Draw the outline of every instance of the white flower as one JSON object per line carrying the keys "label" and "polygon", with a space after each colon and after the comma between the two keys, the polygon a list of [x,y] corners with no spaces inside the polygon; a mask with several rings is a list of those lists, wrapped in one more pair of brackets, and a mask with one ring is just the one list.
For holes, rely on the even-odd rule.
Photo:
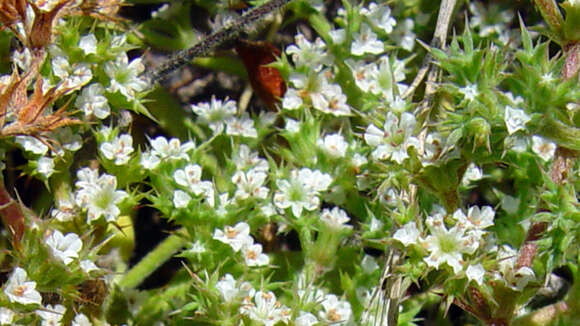
{"label": "white flower", "polygon": [[296,326],[312,326],[318,323],[318,319],[312,314],[308,312],[301,311],[299,317],[296,318],[295,323]]}
{"label": "white flower", "polygon": [[94,83],[82,89],[81,94],[77,98],[75,102],[75,106],[79,107],[84,113],[88,117],[95,115],[98,119],[103,119],[109,116],[111,110],[107,98],[103,95],[105,91],[104,87],[98,83]]}
{"label": "white flower", "polygon": [[45,177],[47,178],[51,176],[54,172],[54,168],[55,164],[54,163],[54,159],[49,157],[44,157],[39,158],[37,164],[37,171]]}
{"label": "white flower", "polygon": [[141,58],[135,59],[129,63],[127,55],[125,52],[121,52],[114,62],[109,61],[105,63],[104,70],[111,80],[108,89],[110,92],[114,92],[118,91],[129,100],[134,100],[136,93],[143,91],[148,87],[148,83],[138,75],[145,71],[145,67],[141,61]]}
{"label": "white flower", "polygon": [[369,18],[370,22],[374,25],[385,31],[385,33],[391,33],[396,23],[395,19],[391,17],[391,11],[389,7],[385,5],[378,5],[373,2],[369,4],[368,9],[363,7],[360,11],[361,14]]}
{"label": "white flower", "polygon": [[114,160],[115,165],[124,165],[129,161],[131,153],[134,151],[133,146],[133,141],[132,137],[128,134],[123,134],[109,142],[105,142],[101,144],[100,149],[101,153],[109,160]]}
{"label": "white flower", "polygon": [[242,253],[245,260],[247,266],[266,266],[269,262],[269,258],[266,254],[262,253],[262,244],[253,244],[251,245],[247,245],[242,247]]}
{"label": "white flower", "polygon": [[400,82],[405,79],[405,64],[403,60],[397,60],[396,58],[390,59],[386,54],[379,59],[379,65],[376,80],[378,87],[371,89],[372,92],[383,97],[385,101],[393,106],[399,107],[406,102],[396,98],[401,94],[405,92],[408,87],[406,84]]}
{"label": "white flower", "polygon": [[81,87],[89,82],[92,78],[92,72],[87,64],[83,63],[78,63],[71,66],[68,60],[65,56],[58,56],[52,59],[52,66],[54,74],[61,79],[63,83],[60,87],[72,89],[76,89]]}
{"label": "white flower", "polygon": [[485,270],[482,265],[478,263],[479,264],[473,265],[469,265],[466,270],[466,275],[467,277],[470,281],[474,281],[480,285],[483,285],[483,279],[485,272]]}
{"label": "white flower", "polygon": [[527,150],[528,144],[528,137],[524,137],[521,135],[515,134],[513,135],[507,136],[504,141],[504,144],[505,148],[514,151],[518,153],[521,153]]}
{"label": "white flower", "polygon": [[43,155],[47,153],[48,149],[49,149],[47,145],[42,142],[38,139],[34,137],[30,136],[16,136],[15,138],[15,142],[21,145],[25,151],[31,152],[31,153],[39,155]]}
{"label": "white flower", "polygon": [[341,158],[345,156],[348,148],[348,143],[345,141],[343,136],[339,134],[331,134],[324,137],[324,139],[320,139],[317,141],[317,145],[324,150],[329,154],[334,157]]}
{"label": "white flower", "polygon": [[422,155],[421,160],[424,165],[428,165],[433,163],[435,161],[442,155],[444,148],[445,143],[443,137],[437,132],[433,132],[426,135],[424,146],[424,152]]}
{"label": "white flower", "polygon": [[542,74],[542,75],[540,79],[540,84],[549,84],[555,81],[556,79],[552,73],[550,72]]}
{"label": "white flower", "polygon": [[62,325],[60,321],[63,317],[65,313],[66,309],[63,305],[58,304],[54,306],[50,305],[45,306],[43,310],[36,310],[36,314],[40,316],[42,320],[41,326],[58,326]]}
{"label": "white flower", "polygon": [[190,141],[182,144],[178,138],[173,138],[168,141],[164,136],[160,136],[150,141],[152,148],[150,154],[143,153],[142,164],[147,168],[155,168],[159,164],[161,160],[188,160],[189,158],[187,154],[190,150],[195,148],[194,143]]}
{"label": "white flower", "polygon": [[261,291],[257,291],[254,296],[254,302],[246,300],[240,309],[241,313],[246,315],[252,320],[263,324],[266,326],[273,326],[280,322],[287,323],[291,314],[289,309],[278,302],[274,293],[270,291],[266,292]]}
{"label": "white flower", "polygon": [[400,46],[404,49],[410,52],[412,51],[415,45],[416,41],[416,35],[413,31],[415,25],[414,20],[410,18],[405,18],[402,23],[398,25],[391,35],[391,36],[397,43]]}
{"label": "white flower", "polygon": [[365,254],[362,260],[360,265],[362,269],[366,274],[370,274],[372,273],[379,268],[379,266],[376,261],[372,256],[368,255]]}
{"label": "white flower", "polygon": [[540,136],[534,135],[532,138],[532,149],[543,161],[547,161],[551,160],[554,156],[556,149],[556,144]]}
{"label": "white flower", "polygon": [[464,98],[469,101],[473,101],[478,95],[477,85],[475,84],[470,84],[466,86],[459,88],[459,91],[462,95],[463,93]]}
{"label": "white flower", "polygon": [[443,221],[443,217],[440,213],[426,218],[426,223],[429,227],[431,234],[426,237],[422,242],[423,247],[431,254],[423,260],[427,263],[427,265],[438,269],[441,264],[445,263],[451,267],[455,273],[461,272],[464,261],[462,257],[463,253],[473,254],[479,246],[478,239],[471,235],[465,235],[465,229],[457,225],[448,230]]}
{"label": "white flower", "polygon": [[151,152],[145,152],[141,154],[140,165],[144,167],[145,169],[150,170],[154,169],[158,166],[161,161],[159,157],[155,155]]}
{"label": "white flower", "polygon": [[495,212],[491,206],[485,206],[481,209],[477,206],[473,206],[469,208],[467,216],[459,209],[452,216],[464,227],[468,230],[472,229],[481,230],[494,225],[494,220]]}
{"label": "white flower", "polygon": [[320,71],[324,65],[330,65],[332,62],[332,58],[328,53],[325,43],[318,37],[313,44],[309,41],[299,32],[295,37],[295,45],[293,44],[286,48],[286,53],[291,56],[294,63],[297,67],[304,66],[309,67],[313,67],[315,71]]}
{"label": "white flower", "polygon": [[346,39],[346,33],[345,29],[341,28],[337,29],[333,29],[329,31],[329,34],[332,40],[332,43],[335,44],[342,44]]}
{"label": "white flower", "polygon": [[97,172],[88,168],[83,168],[76,173],[79,180],[76,184],[77,190],[75,194],[75,200],[78,206],[87,209],[89,220],[95,220],[104,215],[107,222],[115,221],[120,213],[120,209],[116,206],[129,195],[124,191],[116,190],[117,180],[114,176],[104,174],[97,178]]}
{"label": "white flower", "polygon": [[290,176],[290,180],[278,179],[276,183],[279,189],[275,194],[273,199],[274,203],[277,207],[282,209],[291,208],[292,212],[295,217],[300,217],[303,209],[311,211],[317,208],[320,202],[318,195],[320,191],[325,191],[333,180],[328,174],[323,174],[319,171],[314,172],[305,168],[299,171],[293,170]]}
{"label": "white flower", "polygon": [[[77,151],[82,147],[83,141],[80,134],[72,132],[71,128],[65,127],[67,128],[60,128],[56,130],[53,134],[53,139],[57,140],[57,142],[61,144],[62,148],[72,152]],[[64,151],[60,149],[53,150],[56,155],[60,156],[64,155]]]}
{"label": "white flower", "polygon": [[315,108],[325,113],[331,114],[335,116],[343,116],[350,115],[350,106],[346,103],[347,97],[342,92],[341,87],[335,84],[327,84],[323,92],[326,101],[324,102],[328,105],[315,106]]}
{"label": "white flower", "polygon": [[253,138],[257,138],[257,131],[254,126],[254,122],[246,112],[243,116],[239,118],[233,117],[229,118],[226,122],[226,134],[232,136],[239,136]]}
{"label": "white flower", "polygon": [[531,119],[525,112],[524,110],[520,109],[515,109],[510,106],[506,106],[505,111],[504,120],[508,130],[508,134],[510,135],[514,133],[519,130],[525,130],[525,126]]}
{"label": "white flower", "polygon": [[358,153],[355,153],[352,158],[352,163],[355,167],[359,168],[364,165],[368,163],[368,159],[364,156]]}
{"label": "white flower", "polygon": [[360,28],[360,32],[355,32],[353,36],[353,41],[351,45],[351,53],[354,55],[359,56],[363,55],[367,53],[374,54],[378,54],[384,52],[384,46],[382,41],[377,39],[377,36],[371,29],[368,25],[363,23]]}
{"label": "white flower", "polygon": [[[329,84],[324,71],[316,74],[305,75],[294,73],[290,75],[289,80],[298,90],[289,88],[282,99],[282,104],[283,108],[292,110],[297,109],[304,104],[305,101],[310,103],[315,109],[326,112],[329,108],[328,98],[324,94],[329,91],[328,85]],[[330,95],[333,98],[339,96],[335,88]],[[337,103],[342,102],[338,98]]]}
{"label": "white flower", "polygon": [[295,89],[291,88],[289,88],[286,92],[282,100],[282,107],[285,109],[290,110],[294,110],[300,108],[300,107],[303,103],[303,99],[301,97],[301,93]]}
{"label": "white flower", "polygon": [[71,326],[92,326],[92,324],[86,315],[85,315],[81,313],[79,314],[77,314],[71,324]]}
{"label": "white flower", "polygon": [[86,259],[81,261],[80,262],[80,266],[83,271],[88,274],[89,273],[92,271],[96,271],[100,269],[95,265],[95,263],[90,260]]}
{"label": "white flower", "polygon": [[4,293],[7,295],[10,302],[15,302],[26,305],[29,304],[41,304],[42,297],[41,297],[40,293],[36,291],[36,282],[28,280],[27,274],[25,270],[19,267],[14,269],[12,274],[8,280],[4,289]]}
{"label": "white flower", "polygon": [[268,162],[264,159],[259,157],[258,152],[251,152],[250,148],[246,144],[242,144],[237,152],[232,159],[236,166],[237,170],[244,171],[252,169],[257,172],[268,172],[269,168]]}
{"label": "white flower", "polygon": [[207,251],[204,244],[199,240],[194,241],[196,242],[190,244],[187,250],[187,252],[193,253],[196,254],[201,254]]}
{"label": "white flower", "polygon": [[229,226],[225,226],[224,230],[216,229],[214,232],[213,239],[220,241],[227,244],[231,246],[235,252],[239,251],[245,246],[249,246],[254,243],[253,238],[249,235],[250,229],[249,225],[244,222],[240,222],[233,227]]}
{"label": "white flower", "polygon": [[9,309],[4,307],[0,307],[0,325],[12,325],[15,314],[12,310]]}
{"label": "white flower", "polygon": [[173,199],[173,203],[176,208],[182,208],[187,207],[192,198],[189,194],[181,190],[176,190],[174,193]]}
{"label": "white flower", "polygon": [[321,220],[328,226],[333,229],[339,230],[342,229],[352,229],[352,225],[347,225],[347,223],[350,219],[345,211],[335,206],[332,210],[326,208],[322,210],[321,216]]}
{"label": "white flower", "polygon": [[352,311],[350,303],[348,301],[338,300],[337,296],[333,294],[327,294],[322,302],[322,304],[324,311],[319,312],[319,317],[324,321],[328,323],[332,323],[334,325],[343,325],[347,323],[350,319],[352,315]]}
{"label": "white flower", "polygon": [[203,194],[207,198],[211,201],[211,196],[213,199],[214,192],[213,183],[209,181],[202,181],[201,178],[202,170],[200,166],[195,164],[189,164],[183,169],[178,169],[174,172],[173,177],[177,184],[185,187],[196,195],[198,196]]}
{"label": "white flower", "polygon": [[76,207],[74,201],[70,198],[74,195],[70,194],[70,197],[59,199],[58,198],[56,208],[51,211],[51,216],[61,222],[71,221],[76,215]]}
{"label": "white flower", "polygon": [[413,115],[407,112],[402,113],[400,121],[392,112],[388,112],[387,117],[382,130],[373,125],[368,127],[364,135],[365,141],[371,146],[376,147],[372,154],[372,158],[382,160],[390,158],[400,164],[408,157],[407,148],[412,147],[419,148],[419,142],[417,138],[411,135],[415,127],[416,121]]}
{"label": "white flower", "polygon": [[68,233],[65,237],[59,230],[54,230],[50,236],[44,241],[50,249],[53,255],[54,256],[62,261],[66,265],[70,264],[74,259],[78,258],[78,254],[82,247],[82,242],[78,235],[74,233]]}
{"label": "white flower", "polygon": [[81,48],[86,55],[91,54],[96,54],[97,50],[97,40],[94,34],[91,33],[82,37],[81,38],[79,42],[79,48]]}
{"label": "white flower", "polygon": [[470,163],[467,168],[463,176],[462,181],[462,185],[469,185],[470,182],[480,180],[483,176],[482,170],[478,166],[473,163]]}
{"label": "white flower", "polygon": [[398,229],[393,236],[393,239],[397,240],[403,244],[404,246],[408,246],[414,244],[418,244],[420,239],[420,233],[417,227],[415,222],[409,222],[402,227]]}
{"label": "white flower", "polygon": [[292,134],[297,133],[300,131],[300,122],[290,118],[287,118],[286,121],[285,130]]}
{"label": "white flower", "polygon": [[266,173],[252,169],[246,173],[242,171],[237,171],[231,179],[234,184],[236,184],[237,188],[235,195],[234,195],[237,199],[242,200],[252,197],[263,199],[267,198],[269,190],[268,188],[262,186],[264,183],[267,176]]}
{"label": "white flower", "polygon": [[208,125],[216,135],[223,131],[225,122],[233,117],[237,110],[236,102],[227,98],[223,102],[220,100],[216,100],[215,96],[212,96],[210,103],[205,102],[194,105],[191,106],[192,111],[198,115],[198,121]]}
{"label": "white flower", "polygon": [[231,302],[238,297],[238,289],[236,285],[236,281],[231,274],[228,273],[217,282],[215,287],[221,295],[226,302]]}
{"label": "white flower", "polygon": [[502,245],[499,249],[497,255],[498,266],[500,275],[495,277],[503,281],[511,288],[517,291],[521,291],[529,282],[535,280],[535,275],[531,267],[523,266],[516,269],[517,263],[517,251],[507,245]]}
{"label": "white flower", "polygon": [[379,87],[377,79],[378,73],[378,66],[374,63],[367,63],[363,61],[354,61],[349,59],[345,62],[350,68],[353,74],[354,79],[356,84],[362,91],[367,92],[373,92]]}

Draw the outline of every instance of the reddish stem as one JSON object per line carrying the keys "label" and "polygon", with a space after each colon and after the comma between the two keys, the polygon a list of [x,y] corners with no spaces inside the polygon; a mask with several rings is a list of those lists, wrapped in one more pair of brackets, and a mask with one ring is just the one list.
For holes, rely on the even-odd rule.
{"label": "reddish stem", "polygon": [[5,226],[8,229],[12,236],[13,245],[15,248],[19,246],[24,230],[25,220],[22,208],[18,202],[14,200],[6,190],[4,184],[0,181],[0,215]]}

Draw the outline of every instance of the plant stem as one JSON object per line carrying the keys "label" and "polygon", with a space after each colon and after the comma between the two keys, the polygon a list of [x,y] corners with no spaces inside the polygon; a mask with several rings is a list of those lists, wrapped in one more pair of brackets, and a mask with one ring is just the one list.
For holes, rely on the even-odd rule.
{"label": "plant stem", "polygon": [[179,229],[176,233],[171,235],[164,240],[154,249],[145,256],[141,261],[128,271],[119,283],[119,287],[131,289],[136,287],[140,284],[159,267],[176,253],[183,248],[187,241],[180,234],[179,236]]}

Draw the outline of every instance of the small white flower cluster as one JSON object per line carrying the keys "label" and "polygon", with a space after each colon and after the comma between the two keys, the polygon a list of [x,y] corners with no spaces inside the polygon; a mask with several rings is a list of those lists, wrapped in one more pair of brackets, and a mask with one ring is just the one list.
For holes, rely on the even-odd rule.
{"label": "small white flower cluster", "polygon": [[210,181],[201,181],[202,170],[200,166],[196,164],[189,164],[182,169],[178,169],[173,173],[173,177],[176,183],[181,186],[186,188],[189,191],[187,192],[180,190],[175,190],[173,200],[175,207],[180,208],[186,207],[193,198],[187,193],[190,192],[197,196],[202,196],[211,207],[215,206],[214,184]]}
{"label": "small white flower cluster", "polygon": [[303,209],[310,211],[317,209],[320,203],[319,195],[321,191],[326,191],[332,182],[332,177],[328,174],[323,173],[317,170],[311,170],[307,168],[301,168],[303,169],[291,171],[289,180],[279,178],[276,182],[279,190],[274,195],[273,201],[275,206],[281,209],[291,208],[292,213],[297,219],[301,216]]}
{"label": "small white flower cluster", "polygon": [[385,55],[381,57],[375,62],[368,63],[365,61],[348,59],[346,62],[353,74],[356,85],[364,92],[368,92],[379,96],[387,101],[393,109],[398,110],[406,103],[398,96],[407,90],[408,86],[401,82],[406,79],[404,61],[389,57]]}
{"label": "small white flower cluster", "polygon": [[291,110],[296,110],[307,104],[311,104],[313,108],[325,113],[331,114],[335,116],[348,116],[351,112],[351,108],[346,102],[346,95],[344,95],[340,86],[329,82],[325,72],[319,73],[315,72],[307,75],[296,73],[292,73],[289,78],[290,82],[295,88],[289,88],[286,92],[282,100],[282,105],[284,109]]}
{"label": "small white flower cluster", "polygon": [[291,315],[290,309],[280,303],[273,292],[256,291],[250,283],[246,282],[237,282],[232,275],[226,274],[221,280],[216,283],[216,288],[227,303],[241,301],[240,312],[248,317],[252,320],[267,326],[273,326],[280,322],[287,324],[289,322]]}
{"label": "small white flower cluster", "polygon": [[239,136],[251,138],[257,138],[257,131],[254,125],[254,121],[250,118],[248,114],[244,114],[240,117],[236,116],[237,107],[235,101],[226,99],[223,102],[212,96],[210,104],[205,102],[190,106],[192,110],[198,117],[198,122],[208,125],[215,135],[223,133],[225,124],[225,134],[231,136]]}
{"label": "small white flower cluster", "polygon": [[383,130],[381,130],[373,124],[368,127],[364,135],[364,140],[371,146],[376,148],[372,153],[372,158],[380,160],[390,159],[400,164],[408,157],[407,150],[410,147],[419,148],[419,141],[413,134],[415,127],[416,121],[414,116],[407,112],[402,113],[400,120],[393,112],[388,112],[384,125]]}
{"label": "small white flower cluster", "polygon": [[469,208],[467,216],[461,210],[457,210],[451,217],[455,223],[451,228],[447,227],[444,221],[444,216],[441,212],[428,216],[425,222],[430,234],[422,238],[415,222],[410,222],[406,224],[394,233],[393,238],[406,246],[417,245],[425,249],[430,254],[423,259],[428,266],[438,269],[442,264],[446,264],[452,268],[454,273],[458,273],[464,269],[465,262],[463,257],[465,254],[470,255],[474,254],[484,241],[483,237],[487,232],[483,230],[493,225],[493,221],[495,214],[493,208],[486,206],[482,208],[475,206]]}
{"label": "small white flower cluster", "polygon": [[[316,307],[317,311],[300,311],[298,316],[295,320],[295,325],[308,326],[316,325],[320,323],[336,325],[346,325],[352,322],[352,318],[353,314],[351,306],[348,301],[339,299],[335,294],[325,294],[325,291],[313,284],[306,282],[304,274],[300,274],[297,283],[298,287],[297,294],[300,301],[304,306]],[[317,309],[321,307],[323,309]]]}
{"label": "small white flower cluster", "polygon": [[81,208],[86,209],[87,213],[88,221],[94,221],[103,216],[107,222],[115,221],[120,214],[120,210],[117,205],[121,202],[128,196],[126,192],[121,190],[117,190],[117,181],[116,177],[108,174],[98,175],[98,171],[88,168],[82,168],[77,173],[78,182],[76,182],[75,203]]}
{"label": "small white flower cluster", "polygon": [[193,142],[188,142],[181,144],[180,140],[176,138],[172,138],[168,140],[164,137],[160,136],[150,140],[151,150],[142,154],[141,160],[141,164],[145,169],[152,170],[156,168],[162,161],[185,160],[189,160],[188,152],[196,147]]}
{"label": "small white flower cluster", "polygon": [[[29,280],[27,272],[20,267],[16,267],[12,273],[5,286],[4,291],[10,302],[25,305],[32,305],[41,306],[42,296],[36,289],[36,282]],[[57,326],[62,325],[61,321],[67,309],[62,305],[58,304],[56,305],[47,305],[36,310],[35,312],[42,320],[41,325],[46,326]],[[0,307],[0,325],[12,325],[15,317],[17,317],[17,313],[5,307]],[[92,325],[88,318],[83,314],[77,314],[72,323],[73,326],[88,326]]]}
{"label": "small white flower cluster", "polygon": [[[526,124],[532,119],[523,109],[513,108],[508,105],[505,108],[504,120],[506,125],[509,136],[505,140],[506,146],[517,152],[524,152],[527,148],[529,141],[519,135],[515,134],[518,131],[526,131]],[[551,160],[554,156],[556,149],[556,144],[538,135],[533,135],[531,138],[532,148],[533,152],[539,156],[544,162]]]}
{"label": "small white flower cluster", "polygon": [[55,171],[55,157],[61,158],[65,155],[65,151],[72,152],[78,151],[82,145],[82,140],[79,134],[73,134],[71,129],[67,127],[56,130],[52,134],[53,139],[59,143],[59,147],[52,147],[50,153],[48,144],[36,137],[23,135],[15,137],[15,142],[21,146],[26,151],[34,155],[35,156],[40,155],[40,157],[36,159],[36,169],[38,173],[46,178],[50,177]]}
{"label": "small white flower cluster", "polygon": [[266,266],[269,262],[269,257],[262,252],[262,245],[258,243],[254,243],[254,239],[250,235],[250,228],[248,224],[244,222],[240,222],[233,227],[227,225],[224,230],[218,229],[215,230],[213,236],[214,239],[227,244],[236,252],[241,250],[247,266]]}
{"label": "small white flower cluster", "polygon": [[128,134],[123,134],[111,141],[102,143],[99,148],[104,157],[110,160],[114,161],[114,165],[123,165],[128,163],[134,150],[133,145],[133,138]]}

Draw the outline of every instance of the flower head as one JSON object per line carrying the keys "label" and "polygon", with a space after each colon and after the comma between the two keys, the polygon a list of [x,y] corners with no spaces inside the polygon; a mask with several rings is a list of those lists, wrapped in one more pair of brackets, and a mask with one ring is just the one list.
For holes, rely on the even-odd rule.
{"label": "flower head", "polygon": [[364,135],[365,141],[376,149],[371,153],[373,158],[382,160],[390,158],[400,164],[408,157],[407,148],[412,147],[419,148],[419,142],[417,138],[412,135],[416,122],[414,116],[407,112],[402,113],[400,121],[392,112],[388,112],[387,117],[382,131],[372,124],[368,127]]}
{"label": "flower head", "polygon": [[111,80],[108,89],[109,91],[114,92],[118,91],[129,100],[135,99],[136,93],[144,91],[148,87],[148,83],[138,75],[145,71],[145,67],[140,58],[135,59],[129,63],[127,55],[125,52],[121,52],[115,61],[107,62],[104,69]]}
{"label": "flower head", "polygon": [[540,136],[534,135],[532,138],[532,149],[542,160],[546,162],[553,158],[556,150],[556,144]]}
{"label": "flower head", "polygon": [[515,109],[510,106],[506,106],[505,110],[505,114],[504,118],[506,126],[507,126],[508,134],[512,134],[519,130],[525,130],[525,126],[531,119],[525,112],[524,110],[520,109]]}
{"label": "flower head", "polygon": [[304,167],[304,169],[291,171],[290,180],[277,180],[277,185],[279,189],[274,196],[274,203],[277,207],[282,209],[291,208],[292,212],[295,217],[300,217],[303,209],[311,211],[317,208],[320,202],[318,196],[319,192],[327,189],[332,181],[332,178],[327,174],[323,174],[319,171],[313,171]]}
{"label": "flower head", "polygon": [[290,316],[290,310],[278,302],[274,293],[270,291],[266,292],[258,291],[254,294],[253,301],[246,300],[240,309],[242,314],[246,314],[249,318],[266,326],[273,326],[280,322],[287,323]]}
{"label": "flower head", "polygon": [[262,244],[253,244],[251,245],[247,245],[242,247],[242,253],[245,260],[247,266],[266,266],[269,262],[269,258],[266,254],[262,253]]}
{"label": "flower head", "polygon": [[65,237],[59,230],[54,230],[51,235],[47,237],[45,241],[54,256],[62,261],[66,265],[70,264],[74,259],[78,258],[78,254],[82,247],[82,242],[76,233],[68,233]]}
{"label": "flower head", "polygon": [[369,25],[363,23],[360,28],[360,32],[355,32],[353,36],[353,41],[351,45],[351,53],[354,55],[359,56],[363,55],[367,53],[374,54],[378,54],[384,52],[384,46],[383,42],[377,39],[377,35],[372,31]]}
{"label": "flower head", "polygon": [[8,280],[4,289],[4,293],[8,296],[8,298],[11,302],[15,302],[26,305],[27,304],[41,304],[42,299],[40,293],[36,289],[36,282],[28,280],[27,274],[25,270],[19,267],[14,269],[12,274]]}
{"label": "flower head", "polygon": [[244,222],[240,222],[233,227],[229,226],[225,226],[224,230],[216,229],[213,236],[214,239],[230,245],[235,252],[241,251],[242,247],[250,246],[254,243],[253,239],[250,235],[250,228],[248,224]]}
{"label": "flower head", "polygon": [[225,123],[234,116],[237,110],[236,102],[226,98],[224,101],[215,99],[215,96],[212,96],[210,103],[205,102],[194,105],[191,106],[192,111],[198,115],[198,121],[208,125],[216,135],[223,131]]}
{"label": "flower head", "polygon": [[317,145],[333,157],[340,158],[345,157],[349,144],[345,141],[343,136],[339,134],[331,134],[325,136],[324,139],[318,139]]}
{"label": "flower head", "polygon": [[427,217],[426,222],[430,230],[430,234],[421,242],[430,255],[423,260],[430,266],[436,268],[445,263],[452,268],[455,273],[461,272],[463,265],[463,254],[473,254],[479,246],[479,240],[473,235],[465,235],[465,228],[457,225],[448,230],[444,223],[442,215],[438,213],[432,216]]}
{"label": "flower head", "polygon": [[339,300],[336,295],[332,294],[327,294],[322,303],[324,310],[319,313],[319,317],[324,321],[328,323],[332,323],[334,325],[343,325],[347,323],[350,319],[352,315],[352,311],[350,303],[347,301]]}
{"label": "flower head", "polygon": [[106,174],[99,176],[96,171],[88,168],[83,168],[76,173],[79,180],[76,184],[77,190],[75,193],[75,202],[82,208],[86,208],[88,213],[89,220],[96,220],[102,216],[109,222],[114,220],[120,215],[120,210],[117,205],[128,196],[126,192],[121,190],[117,190],[117,181],[116,177]]}
{"label": "flower head", "polygon": [[101,153],[109,160],[114,160],[115,165],[123,165],[127,163],[130,159],[130,155],[133,151],[133,141],[132,137],[128,134],[123,134],[109,142],[105,142],[101,144],[100,149]]}

